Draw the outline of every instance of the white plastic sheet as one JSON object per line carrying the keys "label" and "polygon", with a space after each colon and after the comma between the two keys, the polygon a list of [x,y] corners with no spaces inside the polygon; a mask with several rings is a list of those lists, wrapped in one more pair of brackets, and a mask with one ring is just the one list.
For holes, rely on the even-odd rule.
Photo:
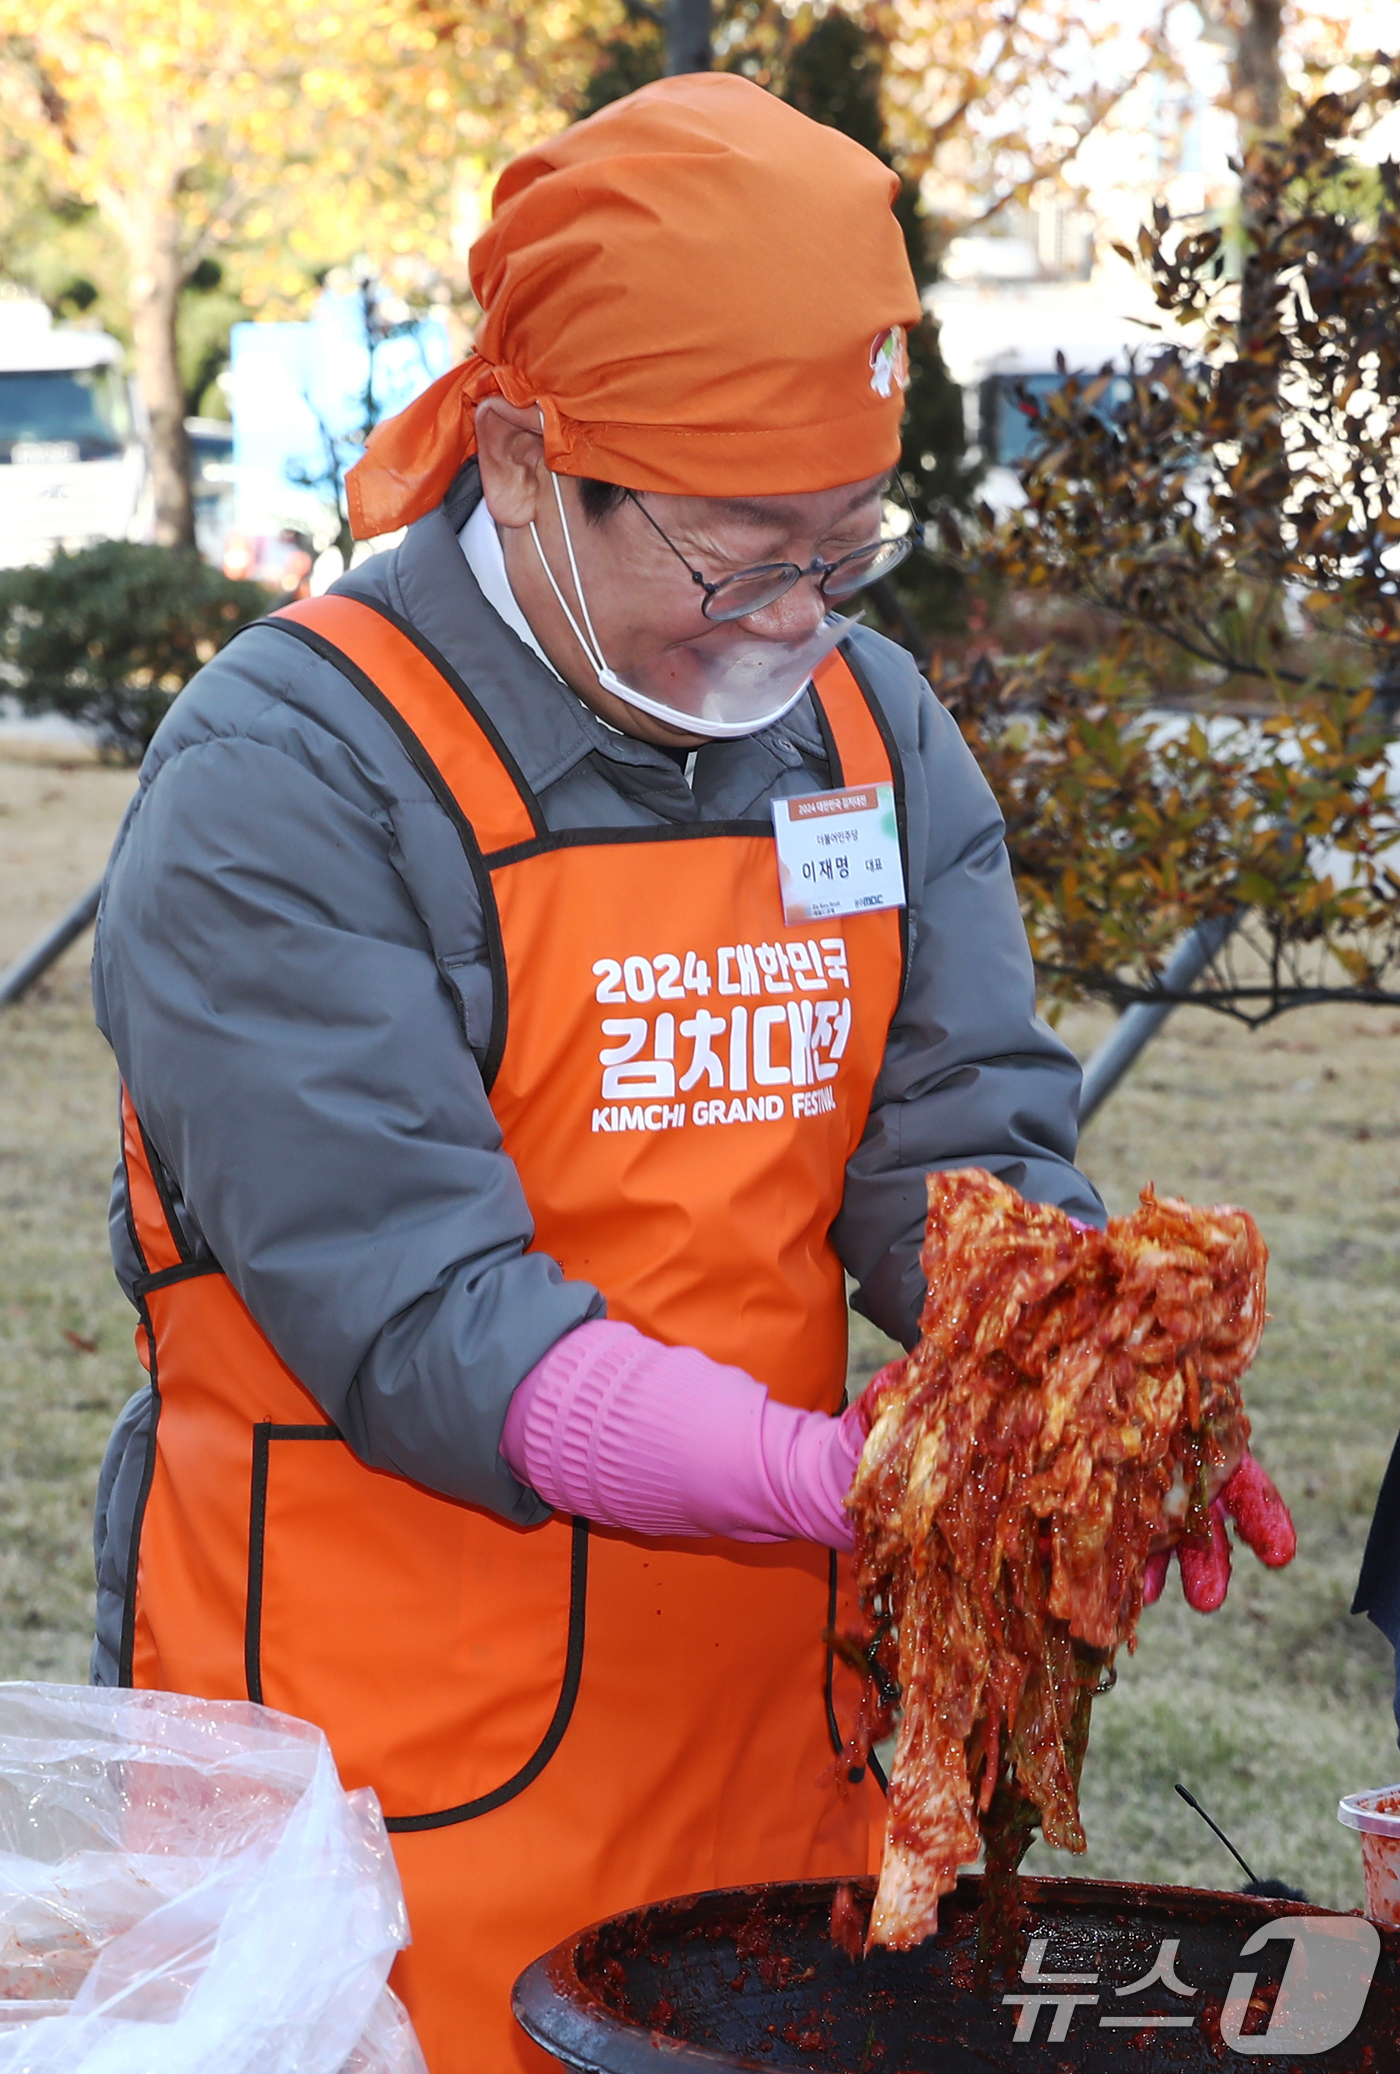
{"label": "white plastic sheet", "polygon": [[406,2013],[384,1983],[395,1954],[409,1939],[402,1894],[377,1801],[369,1791],[343,1792],[324,1734],[305,1723],[247,1703],[204,1701],[170,1694],[0,1683],[0,2074],[426,2074]]}

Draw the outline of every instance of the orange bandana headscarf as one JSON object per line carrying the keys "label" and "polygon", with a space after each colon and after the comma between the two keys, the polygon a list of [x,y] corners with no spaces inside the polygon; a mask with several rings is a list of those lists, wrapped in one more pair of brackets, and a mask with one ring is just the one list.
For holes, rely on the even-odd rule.
{"label": "orange bandana headscarf", "polygon": [[795,493],[861,481],[895,465],[907,365],[905,333],[922,315],[901,234],[891,212],[897,177],[864,148],[736,75],[703,74],[666,78],[623,99],[515,160],[496,185],[492,221],[471,249],[471,279],[484,315],[472,355],[374,433],[347,483],[353,533],[365,539],[408,524],[436,506],[475,447],[474,406],[490,393],[542,411],[546,461],[555,472],[655,491],[711,496]]}

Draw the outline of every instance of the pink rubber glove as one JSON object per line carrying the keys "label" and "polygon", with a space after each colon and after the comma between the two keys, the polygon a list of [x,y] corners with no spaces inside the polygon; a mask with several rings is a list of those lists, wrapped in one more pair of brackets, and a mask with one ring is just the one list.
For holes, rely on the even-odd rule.
{"label": "pink rubber glove", "polygon": [[1296,1532],[1284,1500],[1256,1460],[1248,1452],[1211,1506],[1209,1537],[1186,1539],[1149,1557],[1144,1578],[1144,1604],[1151,1605],[1161,1596],[1172,1554],[1179,1558],[1184,1596],[1193,1609],[1204,1614],[1216,1611],[1227,1596],[1231,1572],[1231,1551],[1225,1523],[1227,1513],[1234,1519],[1238,1533],[1267,1567],[1284,1567],[1296,1554]]}
{"label": "pink rubber glove", "polygon": [[623,1323],[594,1320],[558,1341],[515,1390],[505,1421],[500,1452],[512,1471],[557,1510],[649,1536],[721,1536],[758,1543],[800,1538],[843,1550],[853,1546],[853,1532],[843,1506],[866,1434],[857,1406],[839,1418],[784,1406],[742,1370],[714,1362],[694,1348],[668,1348]]}

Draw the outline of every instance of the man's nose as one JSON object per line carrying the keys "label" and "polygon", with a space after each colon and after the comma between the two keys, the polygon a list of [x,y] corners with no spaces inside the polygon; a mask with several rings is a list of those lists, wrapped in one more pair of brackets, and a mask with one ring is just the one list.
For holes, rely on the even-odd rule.
{"label": "man's nose", "polygon": [[772,604],[744,617],[742,624],[757,635],[775,642],[794,644],[807,639],[820,625],[830,609],[820,592],[815,577],[804,576]]}

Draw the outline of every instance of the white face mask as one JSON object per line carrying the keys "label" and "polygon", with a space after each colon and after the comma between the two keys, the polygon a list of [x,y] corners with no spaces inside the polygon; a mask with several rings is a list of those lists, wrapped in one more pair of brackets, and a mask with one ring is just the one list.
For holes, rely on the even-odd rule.
{"label": "white face mask", "polygon": [[634,670],[635,684],[625,682],[606,664],[591,621],[578,570],[558,478],[551,473],[574,589],[585,625],[581,628],[552,573],[533,521],[529,529],[547,579],[575,637],[601,686],[633,707],[686,732],[713,739],[749,735],[776,721],[800,699],[814,670],[850,631],[854,621],[831,614],[803,641],[782,644],[755,634],[736,621],[715,624],[691,641],[672,646]]}

